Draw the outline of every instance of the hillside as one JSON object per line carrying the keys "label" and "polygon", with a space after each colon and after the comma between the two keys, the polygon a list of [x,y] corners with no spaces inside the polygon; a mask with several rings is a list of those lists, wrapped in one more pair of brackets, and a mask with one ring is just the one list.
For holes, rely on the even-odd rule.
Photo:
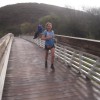
{"label": "hillside", "polygon": [[0,8],[0,36],[1,36],[10,32],[14,33],[16,35],[21,34],[34,33],[32,32],[36,30],[36,27],[39,21],[44,25],[47,21],[51,21],[53,24],[54,30],[56,34],[62,34],[71,36],[87,38],[100,39],[100,27],[99,29],[100,23],[100,13],[98,13],[96,12],[100,12],[99,9],[96,9],[90,10],[86,12],[76,10],[67,8],[50,5],[45,4],[31,3],[20,3],[18,4],[11,5],[5,6]]}
{"label": "hillside", "polygon": [[16,25],[26,22],[31,22],[36,23],[34,22],[38,21],[38,19],[44,16],[52,14],[55,14],[62,17],[66,16],[70,13],[68,12],[73,12],[75,11],[67,8],[66,8],[55,6],[45,4],[31,3],[20,3],[18,4],[17,4],[5,6],[1,8],[0,9],[0,24],[1,22],[0,27],[0,29],[4,28],[5,30],[5,27]]}

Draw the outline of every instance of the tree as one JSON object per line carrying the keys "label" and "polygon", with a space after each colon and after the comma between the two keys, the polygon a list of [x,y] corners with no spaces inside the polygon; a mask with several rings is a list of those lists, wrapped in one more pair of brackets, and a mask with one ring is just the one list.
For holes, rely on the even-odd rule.
{"label": "tree", "polygon": [[91,36],[96,39],[100,39],[100,27],[99,29],[100,23],[100,8],[89,8],[91,9],[86,9],[87,14],[88,13],[89,27],[89,32],[90,36]]}
{"label": "tree", "polygon": [[9,26],[11,27],[7,27],[5,31],[2,32],[7,33],[12,33],[16,36],[17,36],[22,33],[21,32],[21,31],[19,26],[11,26],[13,27]]}
{"label": "tree", "polygon": [[49,15],[43,17],[39,19],[39,22],[43,24],[45,27],[45,25],[47,22],[51,22],[53,25],[53,27],[55,31],[56,34],[57,32],[57,30],[60,23],[60,19],[57,15],[53,14]]}
{"label": "tree", "polygon": [[24,23],[20,25],[21,33],[24,34],[30,33],[33,32],[33,24],[27,22],[25,23]]}

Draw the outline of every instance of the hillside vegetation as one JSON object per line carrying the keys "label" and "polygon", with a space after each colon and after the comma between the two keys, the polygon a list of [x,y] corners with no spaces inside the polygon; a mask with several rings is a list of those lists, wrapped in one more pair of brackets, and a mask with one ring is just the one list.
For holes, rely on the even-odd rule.
{"label": "hillside vegetation", "polygon": [[29,34],[33,33],[36,29],[37,24],[40,22],[44,26],[47,21],[49,21],[53,23],[53,27],[56,34],[61,34],[71,36],[87,38],[100,39],[100,27],[99,29],[100,23],[100,9],[89,9],[85,11],[85,12],[72,9],[66,8],[50,5],[45,4],[31,3],[22,3],[18,4],[10,5],[0,8],[0,36],[2,36],[10,32],[14,33],[15,35],[24,34]]}

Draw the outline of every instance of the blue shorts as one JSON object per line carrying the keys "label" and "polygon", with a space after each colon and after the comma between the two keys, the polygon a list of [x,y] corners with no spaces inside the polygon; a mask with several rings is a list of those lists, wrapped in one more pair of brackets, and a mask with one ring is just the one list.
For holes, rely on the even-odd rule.
{"label": "blue shorts", "polygon": [[45,50],[52,50],[50,49],[55,48],[55,45],[51,46],[49,46],[45,45]]}

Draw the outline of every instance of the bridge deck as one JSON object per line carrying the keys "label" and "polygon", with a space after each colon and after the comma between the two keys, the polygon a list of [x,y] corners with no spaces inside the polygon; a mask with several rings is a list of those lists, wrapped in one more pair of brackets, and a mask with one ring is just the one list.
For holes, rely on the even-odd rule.
{"label": "bridge deck", "polygon": [[80,77],[71,69],[65,66],[60,62],[55,60],[55,72],[52,72],[50,68],[50,67],[46,70],[44,67],[44,50],[39,47],[38,46],[27,41],[19,38],[15,38],[13,43],[9,60],[8,68],[7,73],[3,95],[3,96],[2,100],[99,100],[97,97],[98,94],[94,91],[92,83],[88,81],[86,81],[81,77]]}

